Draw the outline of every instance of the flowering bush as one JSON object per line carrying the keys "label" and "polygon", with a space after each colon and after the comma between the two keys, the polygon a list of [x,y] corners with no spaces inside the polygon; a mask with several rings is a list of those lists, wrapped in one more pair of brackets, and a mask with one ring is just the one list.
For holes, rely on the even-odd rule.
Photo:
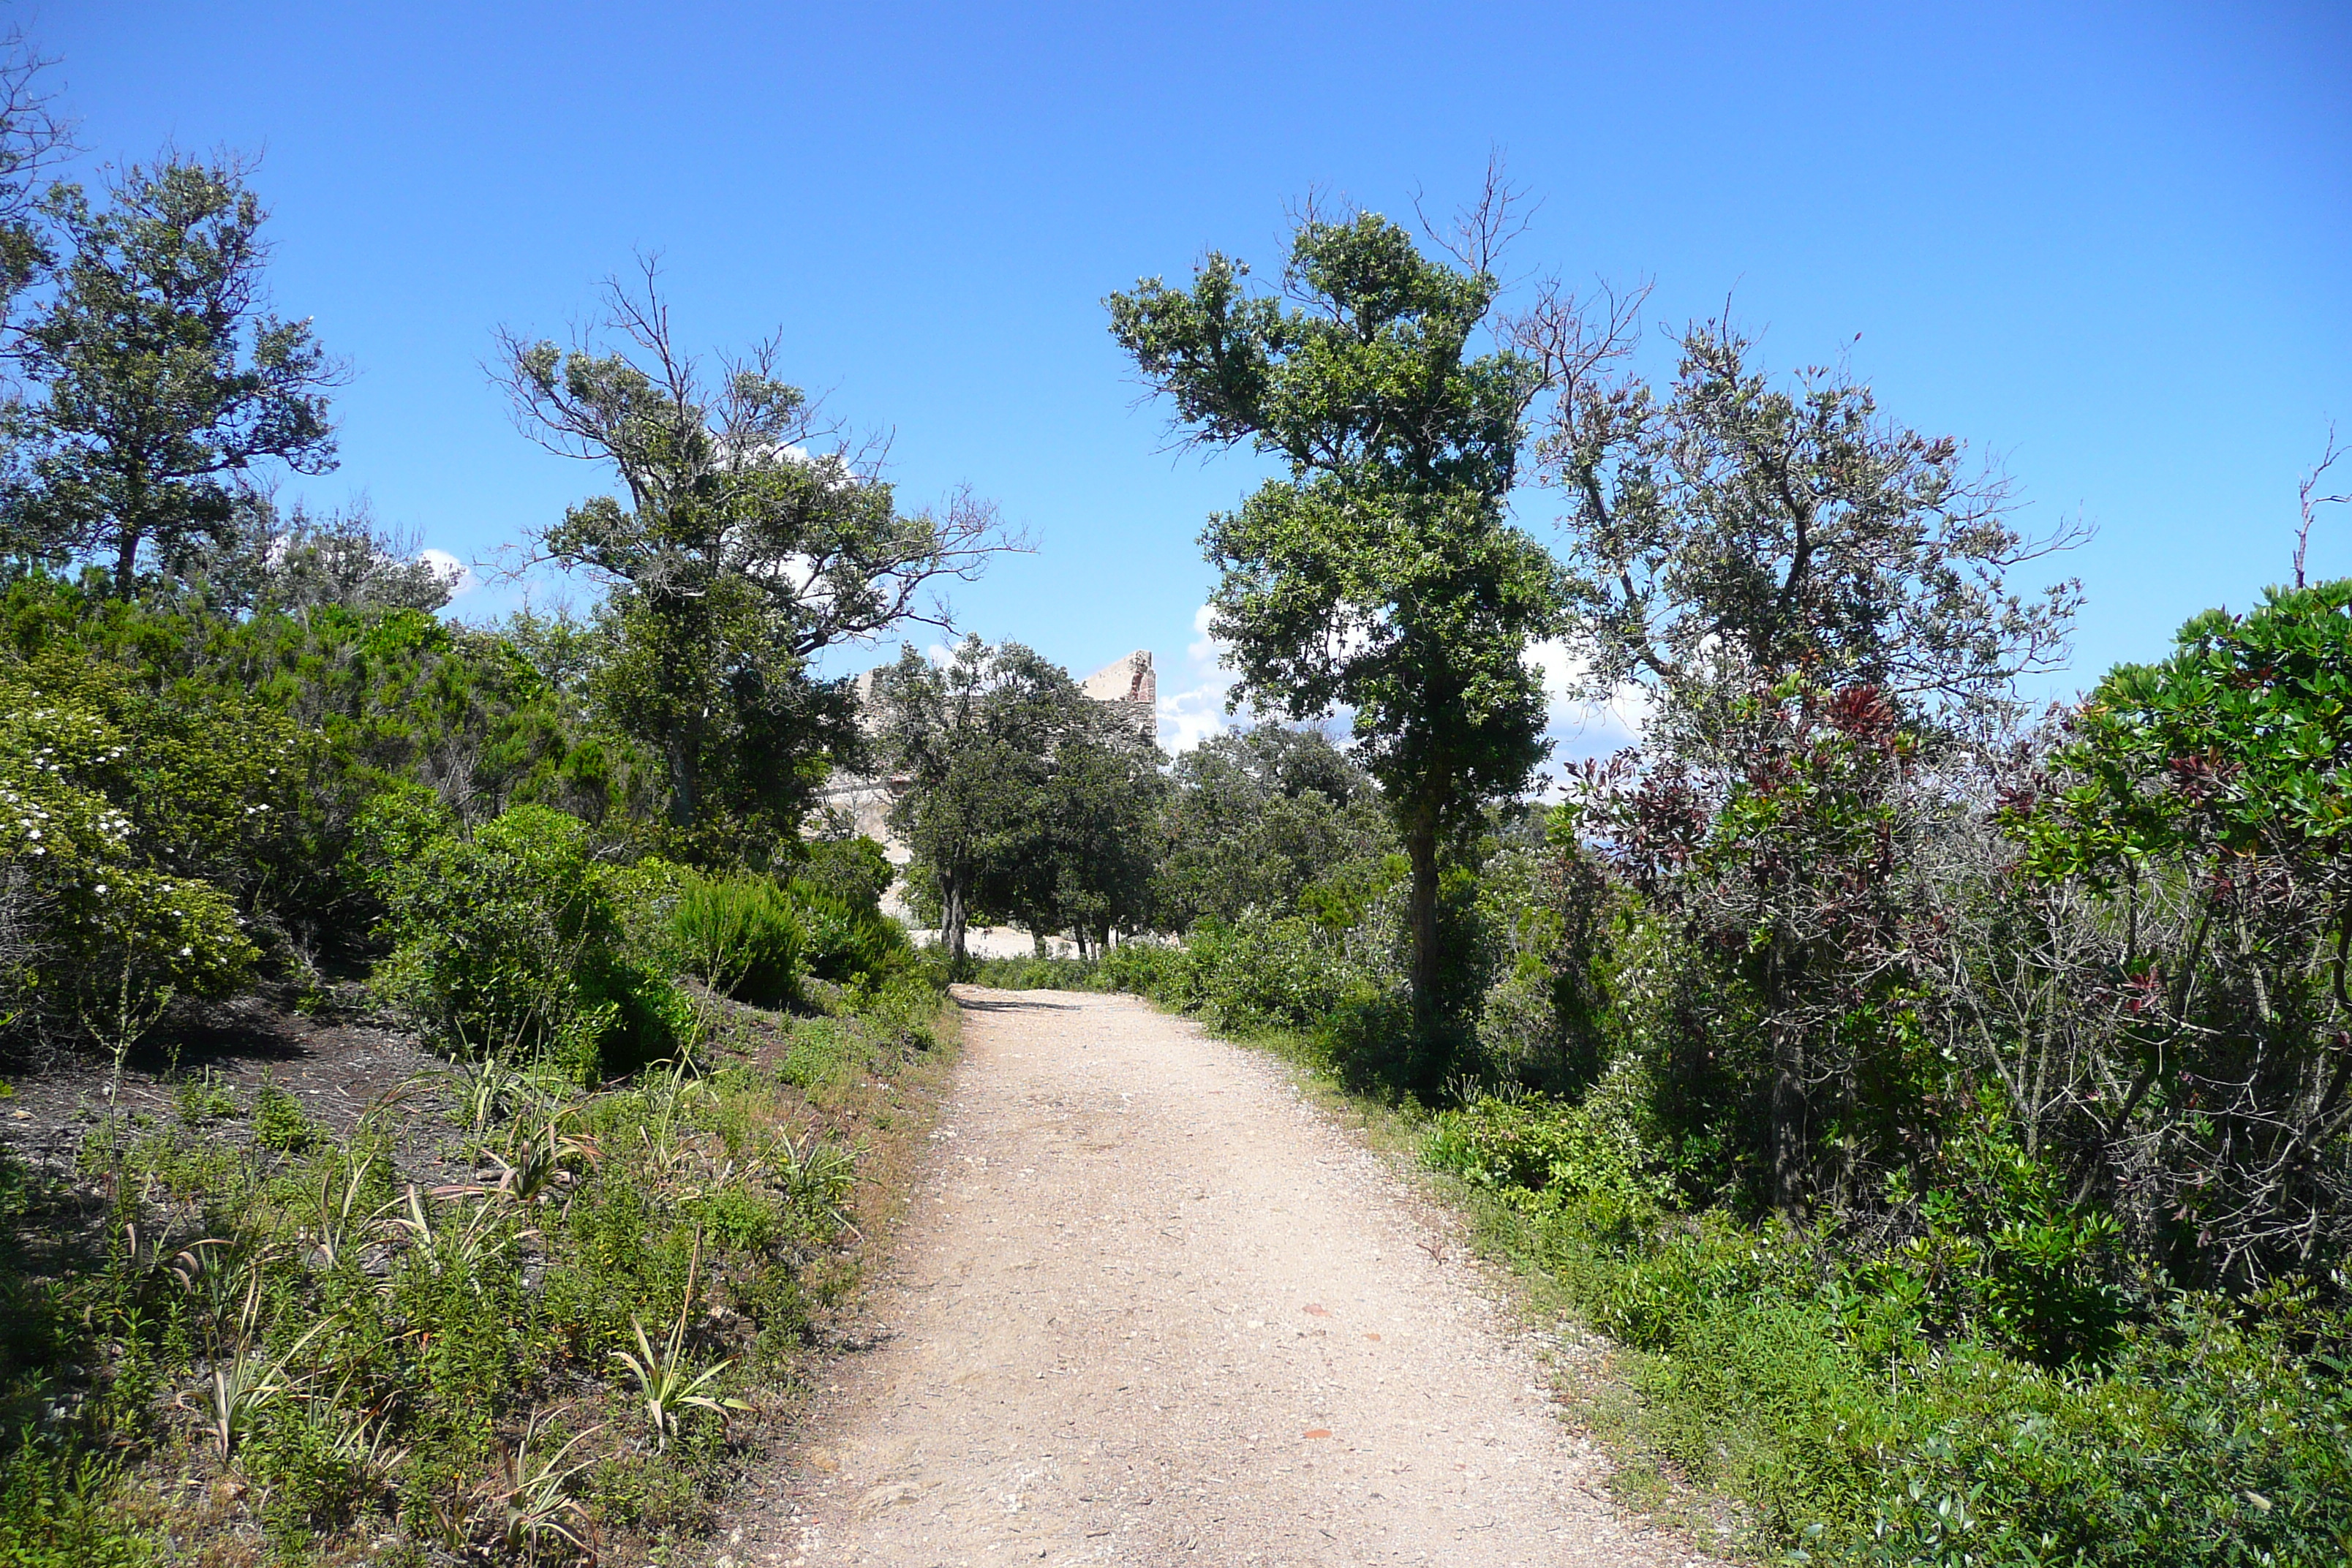
{"label": "flowering bush", "polygon": [[256,956],[231,897],[216,884],[149,864],[137,817],[121,802],[137,792],[129,763],[134,751],[119,730],[90,707],[0,679],[0,858],[8,868],[0,884],[0,1019],[57,1027],[152,1014],[173,992],[219,995],[244,981]]}

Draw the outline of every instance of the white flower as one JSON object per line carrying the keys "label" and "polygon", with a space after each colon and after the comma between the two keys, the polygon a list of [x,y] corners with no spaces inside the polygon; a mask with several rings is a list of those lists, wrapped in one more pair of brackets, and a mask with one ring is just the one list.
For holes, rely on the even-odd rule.
{"label": "white flower", "polygon": [[96,893],[102,896],[108,893],[110,888],[104,883],[98,883],[95,889]]}
{"label": "white flower", "polygon": [[180,951],[180,956],[185,958],[192,955],[193,950],[191,946],[184,945]]}

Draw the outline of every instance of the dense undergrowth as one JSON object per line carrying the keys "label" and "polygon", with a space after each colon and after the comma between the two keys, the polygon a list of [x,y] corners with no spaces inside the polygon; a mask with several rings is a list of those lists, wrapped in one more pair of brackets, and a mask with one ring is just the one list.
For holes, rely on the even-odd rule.
{"label": "dense undergrowth", "polygon": [[[937,1071],[942,978],[877,906],[890,869],[871,840],[767,836],[738,822],[721,848],[646,809],[644,754],[585,711],[533,622],[476,632],[409,608],[342,605],[224,615],[191,591],[119,600],[98,584],[29,573],[0,593],[0,1088],[40,1107],[0,1156],[0,1563],[11,1568],[152,1563],[551,1561],[651,1551],[708,1529],[730,1472],[758,1447],[857,1269],[859,1237],[896,1189],[915,1086]],[[248,1036],[305,1014],[310,1051],[393,1052],[407,1068],[361,1111],[333,1120],[272,1080],[234,1082],[198,1064],[277,1049]]]}

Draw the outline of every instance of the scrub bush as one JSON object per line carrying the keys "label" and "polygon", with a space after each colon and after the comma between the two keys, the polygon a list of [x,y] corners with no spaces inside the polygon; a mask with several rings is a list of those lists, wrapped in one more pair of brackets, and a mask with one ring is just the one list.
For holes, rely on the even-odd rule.
{"label": "scrub bush", "polygon": [[786,889],[799,918],[803,936],[803,957],[808,972],[821,979],[843,983],[861,974],[875,974],[912,956],[903,926],[872,908],[812,882],[795,879]]}
{"label": "scrub bush", "polygon": [[761,1005],[781,1006],[798,998],[807,937],[801,910],[771,878],[745,874],[721,878],[692,878],[677,895],[673,920],[675,940],[686,970],[724,995]]}
{"label": "scrub bush", "polygon": [[393,949],[374,973],[376,992],[429,1037],[466,1054],[548,1058],[582,1080],[620,1073],[675,1053],[690,1027],[690,1013],[668,980],[649,972],[628,953],[617,906],[591,854],[587,825],[546,806],[515,806],[467,837],[432,795],[413,786],[386,794],[361,823],[360,842],[365,873],[388,910],[381,929]]}
{"label": "scrub bush", "polygon": [[1195,927],[1166,982],[1166,999],[1223,1028],[1308,1028],[1339,1010],[1351,991],[1363,989],[1368,983],[1338,942],[1311,920],[1298,917],[1276,919],[1252,909],[1230,924],[1205,919]]}
{"label": "scrub bush", "polygon": [[91,1455],[72,1453],[28,1432],[18,1435],[13,1450],[0,1445],[0,1568],[145,1568],[163,1560],[156,1546],[123,1520],[114,1500],[120,1479],[114,1467]]}

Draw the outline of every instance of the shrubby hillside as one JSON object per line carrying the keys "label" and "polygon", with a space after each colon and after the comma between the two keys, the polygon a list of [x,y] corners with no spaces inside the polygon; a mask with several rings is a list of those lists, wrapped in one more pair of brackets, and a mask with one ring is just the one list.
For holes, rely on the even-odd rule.
{"label": "shrubby hillside", "polygon": [[613,294],[611,339],[568,353],[513,337],[504,363],[519,412],[634,500],[593,496],[530,546],[602,590],[586,616],[445,620],[450,578],[366,514],[278,506],[271,479],[333,467],[335,360],[266,301],[264,211],[231,158],[123,166],[105,190],[31,185],[52,133],[23,57],[0,98],[6,335],[24,376],[6,409],[0,563],[0,1560],[34,1568],[195,1561],[549,1561],[665,1552],[707,1530],[737,1475],[774,1437],[896,1202],[940,1069],[941,973],[879,908],[891,872],[879,847],[811,815],[831,769],[863,761],[844,687],[812,672],[818,649],[899,624],[928,581],[973,573],[996,540],[985,506],[908,513],[855,452],[806,457],[813,410],[794,388],[742,366],[717,390],[694,386],[647,297]]}

